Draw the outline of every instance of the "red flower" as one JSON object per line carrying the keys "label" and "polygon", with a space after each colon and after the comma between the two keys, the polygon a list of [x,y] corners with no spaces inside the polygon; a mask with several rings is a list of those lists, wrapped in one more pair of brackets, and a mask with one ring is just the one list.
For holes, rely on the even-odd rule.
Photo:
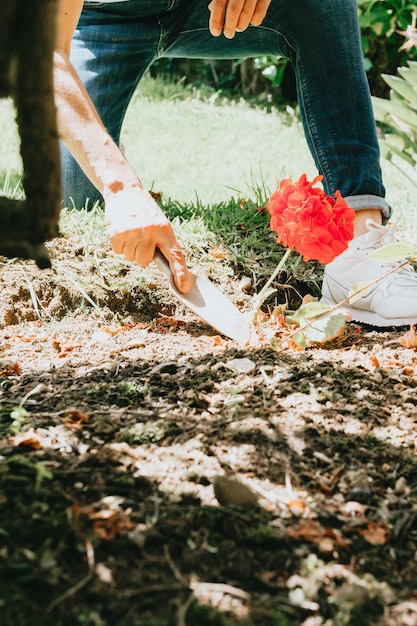
{"label": "red flower", "polygon": [[272,195],[268,204],[268,208],[271,215],[271,229],[278,233],[277,242],[291,249],[295,249],[302,254],[305,261],[315,259],[324,264],[329,263],[348,247],[348,243],[353,237],[353,225],[355,217],[355,211],[349,207],[338,190],[335,198],[326,195],[322,189],[314,187],[315,183],[321,181],[323,177],[318,175],[312,182],[308,181],[304,173],[296,184],[290,179],[285,179],[280,182],[279,189]]}

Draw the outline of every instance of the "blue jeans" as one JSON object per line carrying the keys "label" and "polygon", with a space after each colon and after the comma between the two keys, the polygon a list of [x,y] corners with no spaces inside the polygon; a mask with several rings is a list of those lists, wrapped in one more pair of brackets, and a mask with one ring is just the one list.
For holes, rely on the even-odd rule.
{"label": "blue jeans", "polygon": [[[390,211],[381,177],[379,149],[368,84],[363,65],[356,0],[273,0],[262,26],[251,27],[231,40],[211,35],[208,28],[209,15],[208,0],[127,0],[123,2],[85,3],[72,45],[71,59],[94,103],[104,124],[113,138],[118,144],[123,120],[131,98],[142,76],[155,60],[162,57],[181,58],[244,58],[266,55],[279,55],[288,58],[295,69],[299,106],[307,142],[319,172],[323,177],[324,190],[331,196],[338,189],[354,209],[379,207],[387,220]],[[69,153],[63,149],[63,175],[66,206],[72,206],[71,197],[77,209],[100,198],[99,193],[87,179]]]}

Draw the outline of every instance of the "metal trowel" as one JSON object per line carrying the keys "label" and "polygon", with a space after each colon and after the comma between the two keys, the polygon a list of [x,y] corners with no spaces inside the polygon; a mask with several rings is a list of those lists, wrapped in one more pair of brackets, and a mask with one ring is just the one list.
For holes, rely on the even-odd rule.
{"label": "metal trowel", "polygon": [[173,277],[168,260],[157,250],[153,259],[161,271],[166,274],[169,279],[169,287],[171,292],[186,306],[208,324],[220,333],[242,344],[249,342],[251,334],[248,318],[208,279],[198,275],[192,274],[193,280],[193,287],[185,294],[181,293],[175,285]]}

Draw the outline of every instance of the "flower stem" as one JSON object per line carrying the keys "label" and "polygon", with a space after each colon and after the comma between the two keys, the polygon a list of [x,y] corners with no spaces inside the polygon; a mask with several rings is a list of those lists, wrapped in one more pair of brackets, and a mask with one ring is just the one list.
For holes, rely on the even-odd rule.
{"label": "flower stem", "polygon": [[[312,319],[302,327],[298,328],[282,341],[278,352],[285,350],[288,346],[288,340],[292,339],[297,334],[303,332],[313,325],[314,323],[336,311],[339,307],[343,307],[344,305],[349,303],[351,295],[349,294],[345,299],[332,306],[327,310]],[[397,266],[392,268],[384,274],[371,281],[356,291],[355,292],[355,296],[366,291],[386,278],[411,262],[417,261],[417,257],[409,257]]]}
{"label": "flower stem", "polygon": [[291,249],[287,249],[284,254],[274,271],[264,286],[258,294],[254,296],[253,309],[255,313],[256,313],[268,295],[268,291],[270,286],[280,271],[284,268],[285,264],[291,253]]}

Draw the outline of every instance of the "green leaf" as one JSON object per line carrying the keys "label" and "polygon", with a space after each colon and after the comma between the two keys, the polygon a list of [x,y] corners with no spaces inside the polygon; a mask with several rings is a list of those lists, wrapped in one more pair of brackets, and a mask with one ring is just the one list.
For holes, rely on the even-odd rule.
{"label": "green leaf", "polygon": [[16,422],[23,423],[28,414],[27,410],[22,406],[20,405],[11,410],[10,417],[10,418]]}
{"label": "green leaf", "polygon": [[274,288],[269,288],[264,291],[263,290],[258,294],[254,296],[253,297],[253,309],[254,313],[257,313],[262,305],[264,301],[278,291]]}
{"label": "green leaf", "polygon": [[410,155],[404,150],[399,150],[396,146],[392,145],[391,138],[389,137],[388,139],[383,141],[387,144],[391,152],[391,155],[394,154],[401,158],[411,165],[413,167],[415,167],[416,163],[416,161],[414,157]]}
{"label": "green leaf", "polygon": [[277,289],[273,288],[269,288],[265,291],[263,300],[265,300],[272,296],[273,295],[277,292]]}
{"label": "green leaf", "polygon": [[347,321],[347,316],[344,311],[338,310],[340,311],[335,311],[315,321],[305,329],[301,328],[299,332],[294,335],[292,339],[298,345],[302,347],[309,346],[319,343],[319,344],[327,342],[337,337],[342,333]]}
{"label": "green leaf", "polygon": [[383,78],[390,88],[392,89],[406,100],[409,101],[414,108],[417,106],[417,93],[416,89],[402,78],[385,74],[382,74]]}
{"label": "green leaf", "polygon": [[300,325],[301,320],[306,320],[313,319],[325,313],[330,310],[329,306],[320,302],[311,302],[301,306],[292,316],[287,319],[290,321],[296,323]]}
{"label": "green leaf", "polygon": [[369,258],[375,261],[383,263],[391,263],[403,260],[410,257],[417,256],[417,250],[413,247],[407,244],[399,243],[392,243],[377,249],[368,254]]}
{"label": "green leaf", "polygon": [[372,99],[375,116],[377,120],[388,124],[392,126],[398,126],[398,122],[394,124],[394,119],[396,118],[404,124],[408,125],[413,132],[416,132],[417,128],[417,112],[410,108],[410,105],[404,101],[386,100],[380,98],[374,97]]}
{"label": "green leaf", "polygon": [[292,340],[294,344],[301,348],[305,348],[307,345],[304,333],[301,331],[299,331],[292,336]]}
{"label": "green leaf", "polygon": [[414,86],[417,86],[417,70],[410,67],[399,67],[398,69],[398,73],[410,84]]}
{"label": "green leaf", "polygon": [[352,304],[356,301],[365,296],[369,292],[372,287],[374,283],[373,281],[362,281],[355,284],[350,290],[348,296],[349,303]]}

